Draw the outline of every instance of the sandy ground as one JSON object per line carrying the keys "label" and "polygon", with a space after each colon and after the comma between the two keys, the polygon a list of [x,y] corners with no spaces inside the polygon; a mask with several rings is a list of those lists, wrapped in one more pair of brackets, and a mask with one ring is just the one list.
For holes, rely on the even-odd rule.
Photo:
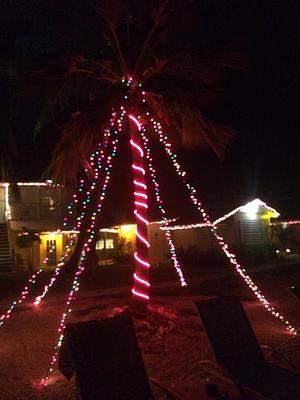
{"label": "sandy ground", "polygon": [[[37,309],[30,305],[22,306],[8,322],[0,330],[0,400],[68,400],[75,399],[74,381],[68,382],[57,372],[52,375],[49,386],[43,389],[39,387],[40,380],[45,374],[54,345],[57,338],[57,326],[64,308],[63,304],[64,295],[50,295]],[[215,294],[219,290],[215,289],[210,292],[190,295],[170,294],[166,296],[156,296],[152,303],[155,308],[164,307],[164,312],[173,315],[173,323],[166,326],[159,327],[150,334],[147,330],[142,330],[138,327],[139,342],[148,374],[157,377],[165,384],[178,383],[188,369],[199,360],[215,360],[201,322],[192,301],[205,299]],[[285,331],[283,326],[268,313],[264,309],[249,293],[245,286],[232,286],[229,291],[237,294],[241,297],[248,316],[260,343],[273,347],[278,346],[290,337]],[[117,307],[125,305],[128,300],[124,295],[115,295],[111,297],[103,297],[101,293],[84,291],[74,303],[71,320],[75,321],[101,318]],[[271,273],[267,279],[266,294],[273,301],[272,305],[276,307],[296,325],[300,326],[300,304],[287,290],[276,283],[272,284]],[[286,352],[286,356],[293,361],[300,372],[300,340],[298,348]],[[8,300],[3,300],[0,304],[2,310],[8,304]],[[156,393],[157,400],[163,398],[160,394]],[[222,282],[217,286],[224,289]]]}

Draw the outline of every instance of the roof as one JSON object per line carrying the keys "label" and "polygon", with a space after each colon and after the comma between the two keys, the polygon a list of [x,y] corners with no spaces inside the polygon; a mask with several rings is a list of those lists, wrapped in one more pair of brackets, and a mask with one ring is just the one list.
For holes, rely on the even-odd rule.
{"label": "roof", "polygon": [[224,221],[238,212],[244,212],[248,214],[248,215],[252,215],[256,214],[259,208],[263,207],[272,213],[272,218],[277,218],[280,214],[273,208],[269,206],[264,202],[257,198],[253,200],[232,210],[221,217],[213,221],[211,225],[206,223],[199,223],[183,225],[168,226],[160,228],[163,230],[178,230],[203,227],[211,226],[215,226]]}

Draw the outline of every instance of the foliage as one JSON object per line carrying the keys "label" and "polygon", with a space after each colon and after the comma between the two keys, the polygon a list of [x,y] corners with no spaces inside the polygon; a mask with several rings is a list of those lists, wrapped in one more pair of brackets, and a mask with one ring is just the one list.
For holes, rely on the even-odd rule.
{"label": "foliage", "polygon": [[241,243],[236,244],[232,247],[239,261],[249,264],[265,263],[274,261],[276,258],[276,251],[275,253],[276,248],[271,241],[266,241],[265,243],[254,245],[248,245]]}
{"label": "foliage", "polygon": [[271,228],[271,238],[272,242],[276,248],[277,249],[281,251],[285,251],[286,247],[287,248],[295,247],[299,249],[299,242],[294,238],[298,236],[294,234],[296,233],[295,227],[291,226],[283,226],[282,222],[277,224],[273,225]]}
{"label": "foliage", "polygon": [[17,246],[25,250],[25,253],[28,270],[31,271],[33,270],[33,265],[34,247],[34,243],[40,243],[41,241],[39,236],[35,231],[29,230],[25,228],[21,228],[23,229],[23,233],[19,234],[16,239],[16,242]]}
{"label": "foliage", "polygon": [[[233,135],[233,131],[208,117],[204,111],[204,107],[215,102],[220,92],[220,80],[228,70],[244,70],[247,64],[242,41],[229,42],[224,46],[200,47],[200,33],[202,4],[196,0],[163,0],[142,2],[123,0],[88,0],[89,13],[83,10],[88,21],[83,28],[82,21],[79,17],[80,5],[71,4],[74,10],[68,22],[59,26],[62,41],[72,47],[72,51],[55,59],[26,76],[26,81],[35,96],[43,101],[44,105],[41,116],[36,125],[36,133],[41,132],[49,121],[61,121],[58,115],[64,115],[60,138],[55,148],[50,167],[55,179],[64,182],[75,183],[80,169],[90,171],[88,155],[98,141],[100,133],[106,124],[112,107],[119,105],[122,90],[121,79],[133,76],[135,82],[142,82],[151,112],[161,120],[166,127],[173,132],[173,138],[176,143],[192,148],[208,144],[221,159],[224,155],[225,150]],[[138,99],[138,92],[132,89],[131,97]],[[137,107],[138,102],[133,101],[131,107]],[[86,35],[90,35],[88,41]]]}
{"label": "foliage", "polygon": [[98,251],[101,256],[101,260],[102,259],[106,257],[108,259],[112,259],[114,263],[121,264],[127,264],[132,263],[133,259],[133,254],[132,245],[130,242],[126,242],[126,239],[123,237],[119,237],[114,248],[112,249],[102,250]]}
{"label": "foliage", "polygon": [[219,265],[224,263],[224,256],[217,247],[213,249],[205,250],[199,250],[199,247],[195,245],[187,247],[187,249],[179,248],[177,252],[177,255],[180,261],[185,267],[187,270],[191,267],[195,267],[199,268],[204,265],[206,266],[208,265],[212,266]]}

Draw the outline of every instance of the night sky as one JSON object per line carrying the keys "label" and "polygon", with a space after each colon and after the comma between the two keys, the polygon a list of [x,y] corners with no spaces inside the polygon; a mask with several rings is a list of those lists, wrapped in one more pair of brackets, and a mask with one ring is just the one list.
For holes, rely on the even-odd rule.
{"label": "night sky", "polygon": [[[222,85],[223,96],[211,113],[213,117],[235,129],[236,136],[226,154],[225,160],[221,161],[210,151],[178,152],[208,211],[215,217],[219,216],[245,202],[258,197],[277,209],[283,218],[300,217],[300,167],[299,152],[300,148],[299,79],[300,39],[300,6],[298,1],[232,0],[204,1],[203,17],[199,31],[199,43],[209,46],[234,38],[240,38],[245,44],[249,58],[248,71],[227,74]],[[1,48],[0,59],[3,66],[9,61],[21,72],[31,64],[35,66],[74,50],[83,42],[87,45],[96,32],[90,24],[91,17],[85,1],[42,1],[26,0],[2,1],[0,2]],[[19,149],[17,170],[18,180],[39,180],[51,155],[51,150],[59,134],[57,130],[49,128],[34,142],[30,140],[35,122],[39,114],[39,100],[32,99],[15,105],[13,113],[13,125]],[[169,199],[169,206],[174,215],[181,212],[184,194],[174,189],[165,192]],[[126,198],[130,189],[123,187],[123,195],[109,201],[113,212],[117,212],[125,221],[127,212],[120,211],[127,203]],[[83,27],[79,44],[67,40],[68,28],[76,24]],[[1,79],[2,90],[0,96],[2,110],[7,109],[9,93],[3,79]],[[112,193],[117,193],[113,187]]]}

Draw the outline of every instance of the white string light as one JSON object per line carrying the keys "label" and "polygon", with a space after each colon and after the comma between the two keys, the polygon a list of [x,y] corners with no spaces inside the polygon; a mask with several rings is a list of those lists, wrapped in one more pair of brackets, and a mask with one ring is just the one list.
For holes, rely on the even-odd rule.
{"label": "white string light", "polygon": [[235,255],[229,249],[222,236],[217,234],[217,225],[213,226],[208,215],[197,197],[196,190],[193,186],[186,181],[186,171],[183,170],[177,160],[177,155],[172,151],[170,143],[167,136],[163,133],[161,124],[153,119],[151,119],[155,131],[160,141],[163,145],[166,153],[171,160],[176,170],[177,174],[181,177],[184,184],[190,193],[191,200],[204,219],[205,224],[210,225],[210,229],[217,240],[221,248],[229,260],[235,267],[236,270],[248,286],[253,292],[257,298],[272,315],[281,321],[289,332],[296,335],[297,333],[295,329],[285,317],[279,313],[261,293],[258,287],[238,262]]}
{"label": "white string light", "polygon": [[[62,315],[58,330],[59,337],[52,356],[45,378],[42,379],[41,384],[43,386],[47,386],[50,375],[53,371],[58,358],[58,354],[63,340],[67,317],[68,317],[72,310],[70,307],[71,303],[75,300],[75,292],[79,290],[80,280],[81,275],[85,269],[85,262],[87,254],[91,251],[90,243],[93,241],[97,229],[96,224],[96,218],[92,218],[101,212],[104,200],[106,196],[107,188],[111,177],[112,161],[116,154],[118,141],[118,137],[112,141],[112,155],[107,157],[107,162],[105,170],[106,172],[104,181],[96,210],[91,217],[91,224],[88,230],[89,235],[83,246],[83,248],[72,285],[72,287],[67,299],[65,312]],[[116,134],[122,130],[122,120],[125,112],[123,112],[118,123],[118,128],[115,132]]]}
{"label": "white string light", "polygon": [[280,214],[273,208],[269,206],[264,202],[259,199],[254,199],[254,200],[247,203],[246,204],[236,208],[233,210],[227,213],[223,216],[215,220],[212,224],[206,223],[197,223],[177,225],[172,226],[168,227],[162,227],[159,229],[164,230],[183,230],[195,228],[201,228],[206,227],[215,226],[227,219],[238,212],[243,212],[247,213],[250,212],[246,210],[252,209],[252,206],[261,206],[265,208],[269,211],[273,213],[273,218],[277,218]]}
{"label": "white string light", "polygon": [[[85,193],[85,199],[83,200],[83,204],[91,203],[91,195],[93,190],[95,189],[98,177],[103,165],[103,161],[105,158],[105,153],[104,151],[108,146],[111,135],[110,130],[105,130],[104,138],[103,151],[101,143],[98,143],[98,148],[90,157],[90,163],[94,169],[94,178],[90,185],[90,187]],[[63,256],[55,269],[51,278],[49,282],[44,287],[42,294],[36,297],[34,304],[38,306],[45,297],[50,289],[53,285],[60,274],[71,249],[73,244],[75,243],[76,235],[72,237],[72,238],[66,249],[66,252]],[[82,210],[80,215],[78,215],[75,226],[72,230],[76,230],[80,229],[81,223],[85,216],[86,210]],[[70,216],[73,212],[71,207],[78,203],[78,199],[76,194],[73,195],[74,203],[69,204],[68,208],[70,209],[69,214]],[[85,184],[84,180],[80,180],[80,185],[78,190],[79,192],[83,191],[84,185]],[[114,111],[110,120],[111,128],[114,126],[114,118],[116,114]],[[96,167],[94,161],[95,157],[98,157]],[[68,225],[67,224],[67,216],[64,222],[64,226]]]}
{"label": "white string light", "polygon": [[[166,212],[161,198],[160,189],[157,178],[156,171],[153,165],[153,161],[149,145],[149,141],[146,135],[146,131],[145,128],[142,132],[142,136],[144,147],[146,151],[146,158],[148,163],[148,167],[150,174],[155,194],[157,204],[159,209],[162,216],[163,223],[165,228],[168,228],[170,220],[166,216]],[[168,243],[170,255],[174,266],[180,280],[181,286],[187,286],[187,284],[183,274],[181,266],[177,258],[176,252],[173,240],[170,232],[166,229],[165,234]]]}

